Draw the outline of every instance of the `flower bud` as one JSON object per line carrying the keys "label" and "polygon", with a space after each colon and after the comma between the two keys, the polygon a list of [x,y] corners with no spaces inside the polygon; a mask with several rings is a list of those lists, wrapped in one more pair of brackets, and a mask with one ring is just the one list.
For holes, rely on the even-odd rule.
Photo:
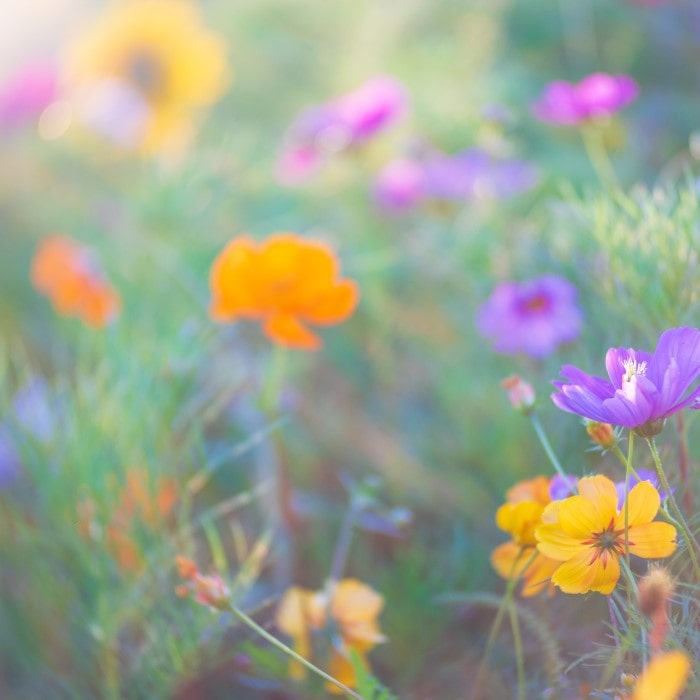
{"label": "flower bud", "polygon": [[616,443],[618,441],[613,428],[611,424],[594,421],[586,421],[586,430],[590,438],[598,445],[606,449],[612,448]]}
{"label": "flower bud", "polygon": [[651,623],[648,640],[651,650],[656,653],[661,651],[668,631],[669,625],[668,605],[675,589],[675,583],[668,570],[660,566],[650,568],[647,574],[640,580],[638,588],[638,603],[640,612],[648,618]]}
{"label": "flower bud", "polygon": [[513,408],[525,414],[531,413],[534,406],[536,396],[533,387],[522,379],[519,375],[511,375],[500,382],[502,387],[507,390],[509,400]]}

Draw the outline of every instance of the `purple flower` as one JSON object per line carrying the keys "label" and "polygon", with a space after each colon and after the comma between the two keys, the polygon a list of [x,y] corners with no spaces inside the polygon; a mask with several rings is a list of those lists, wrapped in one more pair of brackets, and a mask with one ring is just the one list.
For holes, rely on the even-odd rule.
{"label": "purple flower", "polygon": [[427,195],[437,199],[464,201],[481,198],[504,199],[517,195],[535,186],[539,178],[536,169],[528,162],[512,159],[499,159],[480,149],[469,149],[451,156],[439,154],[427,159],[424,168]]}
{"label": "purple flower", "polygon": [[[654,471],[644,468],[636,470],[639,480],[632,474],[630,475],[629,486],[630,490],[638,483],[642,481],[649,481],[658,491],[658,476]],[[623,480],[615,483],[618,499],[618,510],[621,510],[625,501],[625,480]],[[664,492],[660,492],[660,497],[662,501],[669,495]]]}
{"label": "purple flower", "polygon": [[57,73],[54,67],[42,64],[31,64],[24,67],[13,75],[5,84],[0,86],[0,126],[15,127],[34,119],[38,118],[45,108],[57,98]]}
{"label": "purple flower", "polygon": [[567,475],[564,477],[558,474],[556,474],[551,478],[549,486],[549,494],[552,501],[565,499],[569,496],[576,494],[577,490],[577,486],[579,478],[573,475]]}
{"label": "purple flower", "polygon": [[561,409],[593,420],[633,429],[646,438],[659,433],[667,417],[694,403],[700,394],[700,387],[688,391],[700,374],[700,329],[688,327],[668,329],[660,336],[654,354],[625,348],[611,348],[606,355],[606,367],[610,381],[586,373],[575,367],[567,365],[562,367],[561,374],[566,381],[553,381],[558,392],[552,394],[553,401]]}
{"label": "purple flower", "polygon": [[635,100],[638,94],[638,86],[631,77],[623,75],[611,75],[603,73],[596,73],[585,77],[578,85],[563,81],[555,81],[548,84],[542,96],[532,107],[533,112],[537,118],[543,121],[563,126],[575,126],[596,118],[611,116]]}
{"label": "purple flower", "polygon": [[577,289],[564,278],[553,275],[547,275],[522,282],[506,282],[498,285],[487,302],[482,305],[477,314],[476,323],[478,331],[484,336],[493,339],[495,351],[506,354],[524,353],[535,358],[542,358],[550,354],[560,345],[575,340],[580,332],[582,314],[577,305]]}
{"label": "purple flower", "polygon": [[425,179],[423,169],[420,163],[414,160],[406,159],[398,159],[391,162],[382,169],[378,175],[374,185],[374,199],[381,208],[392,213],[400,213],[410,209],[422,200],[425,194]]}

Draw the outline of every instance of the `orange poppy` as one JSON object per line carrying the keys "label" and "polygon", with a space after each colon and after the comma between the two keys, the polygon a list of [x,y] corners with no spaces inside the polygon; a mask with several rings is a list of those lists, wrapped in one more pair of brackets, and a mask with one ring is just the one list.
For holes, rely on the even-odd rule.
{"label": "orange poppy", "polygon": [[104,327],[116,317],[120,307],[119,295],[108,283],[91,250],[62,235],[50,235],[40,243],[35,253],[31,268],[31,279],[35,288],[47,296],[58,313],[78,317],[89,325],[96,327]]}
{"label": "orange poppy", "polygon": [[305,240],[293,233],[278,233],[259,244],[246,236],[233,239],[216,259],[211,269],[210,284],[212,295],[210,314],[215,321],[229,322],[244,318],[259,320],[267,337],[283,346],[312,350],[320,348],[322,340],[305,325],[335,325],[351,316],[358,302],[359,294],[355,281],[338,279],[339,265],[334,252],[322,243]]}

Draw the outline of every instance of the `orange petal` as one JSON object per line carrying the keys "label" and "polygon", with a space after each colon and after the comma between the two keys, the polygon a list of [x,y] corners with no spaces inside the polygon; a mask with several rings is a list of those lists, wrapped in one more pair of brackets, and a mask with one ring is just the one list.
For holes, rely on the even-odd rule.
{"label": "orange petal", "polygon": [[617,512],[618,495],[614,483],[608,478],[602,475],[598,475],[591,477],[586,477],[579,480],[578,485],[579,495],[587,499],[598,510],[600,521],[605,528],[615,516]]}
{"label": "orange petal", "polygon": [[583,496],[570,496],[562,502],[559,508],[559,525],[566,533],[575,538],[583,540],[589,539],[593,533],[603,530],[609,525],[610,519],[604,521],[601,517],[600,510],[588,499]]}
{"label": "orange petal", "polygon": [[332,594],[331,615],[341,626],[355,622],[373,620],[379,615],[384,605],[384,597],[365,583],[355,579],[343,579],[336,584]]}
{"label": "orange petal", "polygon": [[359,300],[359,292],[356,283],[350,280],[343,280],[324,290],[319,296],[304,307],[302,314],[305,320],[318,325],[330,325],[338,323],[349,317],[354,311]]}
{"label": "orange petal", "polygon": [[307,350],[316,350],[320,348],[321,344],[320,338],[301,324],[297,318],[288,315],[278,314],[269,318],[264,325],[264,332],[270,339],[284,346]]}
{"label": "orange petal", "polygon": [[562,529],[558,523],[541,525],[535,530],[535,534],[537,541],[537,547],[540,552],[549,558],[560,561],[566,561],[577,555],[585,546],[580,538],[573,537]]}
{"label": "orange petal", "polygon": [[591,549],[586,549],[581,551],[568,561],[561,564],[552,575],[551,579],[563,592],[572,594],[585,593],[591,590],[591,584],[596,577],[596,571],[591,564],[591,559],[594,553]]}
{"label": "orange petal", "polygon": [[686,684],[691,666],[689,657],[682,651],[671,651],[653,658],[649,663],[637,682],[631,700],[676,700]]}

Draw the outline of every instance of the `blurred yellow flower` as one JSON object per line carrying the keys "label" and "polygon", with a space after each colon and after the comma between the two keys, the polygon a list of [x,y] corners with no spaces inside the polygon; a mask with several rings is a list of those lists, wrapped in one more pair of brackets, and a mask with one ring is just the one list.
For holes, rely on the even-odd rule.
{"label": "blurred yellow flower", "polygon": [[97,23],[70,47],[67,59],[68,79],[79,93],[79,116],[88,124],[122,146],[140,148],[149,152],[180,147],[188,140],[196,111],[213,103],[223,94],[227,81],[226,49],[222,38],[201,26],[196,5],[188,0],[140,0],[120,3],[107,10]]}
{"label": "blurred yellow flower", "polygon": [[510,534],[513,539],[496,547],[491,554],[491,564],[501,577],[507,580],[523,578],[522,594],[527,597],[535,595],[547,587],[549,595],[553,594],[553,588],[549,581],[552,573],[559,566],[559,562],[549,559],[536,550],[535,529],[541,524],[544,508],[550,501],[549,488],[550,480],[542,475],[532,479],[519,482],[506,493],[507,502],[500,507],[496,514],[496,523],[500,529]]}
{"label": "blurred yellow flower", "polygon": [[[312,654],[311,631],[323,629],[329,625],[329,619],[337,633],[332,646],[329,664],[329,674],[348,687],[354,687],[356,683],[355,674],[350,655],[351,650],[355,651],[363,664],[368,665],[367,654],[375,645],[386,640],[379,628],[377,619],[384,605],[383,597],[367,585],[355,579],[344,579],[332,585],[329,591],[314,591],[294,586],[286,591],[277,609],[276,623],[280,630],[292,638],[295,652],[308,659]],[[301,665],[293,661],[290,665],[290,676],[296,679],[303,678],[305,671]],[[332,693],[342,692],[335,686],[328,684],[327,689]]]}
{"label": "blurred yellow flower", "polygon": [[[542,554],[561,563],[552,576],[552,581],[565,593],[583,593],[595,591],[608,595],[613,591],[620,575],[619,557],[625,555],[625,506],[618,510],[618,497],[614,483],[605,476],[599,475],[578,480],[578,494],[551,504],[544,511],[545,522],[536,529],[537,547]],[[645,481],[637,484],[628,494],[628,540],[630,553],[648,559],[664,558],[676,550],[676,529],[668,523],[653,522],[660,505],[659,493],[650,482]]]}
{"label": "blurred yellow flower", "polygon": [[685,686],[690,672],[690,658],[682,651],[671,651],[652,658],[637,682],[630,700],[676,700]]}

